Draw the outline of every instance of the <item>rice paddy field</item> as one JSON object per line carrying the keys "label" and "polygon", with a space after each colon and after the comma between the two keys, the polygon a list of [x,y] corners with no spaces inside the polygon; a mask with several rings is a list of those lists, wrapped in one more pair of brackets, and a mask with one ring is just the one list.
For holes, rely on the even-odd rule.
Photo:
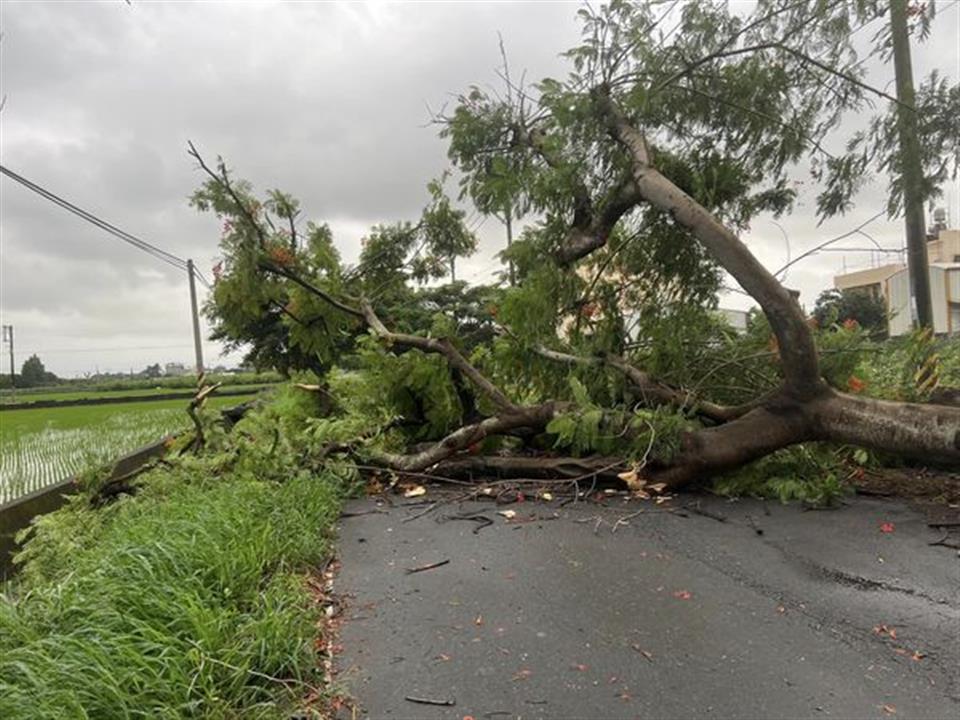
{"label": "rice paddy field", "polygon": [[[191,427],[191,422],[186,412],[187,400],[175,400],[11,410],[0,411],[0,505],[16,498],[60,481],[88,468],[104,464],[142,446]],[[221,408],[238,404],[253,396],[212,397],[208,402],[208,407]]]}

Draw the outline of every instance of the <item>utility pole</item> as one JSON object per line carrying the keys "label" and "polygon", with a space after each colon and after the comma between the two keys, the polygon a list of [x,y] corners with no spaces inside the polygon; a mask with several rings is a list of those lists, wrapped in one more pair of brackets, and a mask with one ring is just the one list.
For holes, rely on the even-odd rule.
{"label": "utility pole", "polygon": [[187,271],[188,275],[194,337],[196,368],[198,377],[204,373],[201,339],[198,310],[195,283],[195,278],[194,265],[192,259],[187,259]]}
{"label": "utility pole", "polygon": [[12,325],[2,325],[2,338],[4,342],[9,342],[10,373],[11,385],[11,393],[15,396],[15,372],[14,349],[14,329]]}
{"label": "utility pole", "polygon": [[900,145],[900,158],[907,243],[907,259],[912,298],[915,306],[918,327],[933,327],[924,212],[924,200],[922,195],[923,173],[920,157],[920,147],[907,20],[907,0],[890,0],[890,16],[898,105],[897,116]]}

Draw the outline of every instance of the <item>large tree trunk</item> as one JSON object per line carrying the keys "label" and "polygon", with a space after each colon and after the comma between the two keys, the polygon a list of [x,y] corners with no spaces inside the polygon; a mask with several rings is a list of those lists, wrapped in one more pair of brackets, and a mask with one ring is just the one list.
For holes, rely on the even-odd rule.
{"label": "large tree trunk", "polygon": [[936,461],[955,462],[960,468],[960,408],[942,405],[895,402],[859,397],[830,391],[808,406],[813,420],[814,434],[817,439],[850,444]]}
{"label": "large tree trunk", "polygon": [[647,472],[650,478],[677,487],[696,480],[704,480],[797,443],[816,440],[853,445],[929,461],[960,464],[960,408],[884,401],[857,397],[826,389],[813,399],[797,400],[783,394],[729,423],[691,433],[684,440],[682,452],[670,462],[652,465]]}

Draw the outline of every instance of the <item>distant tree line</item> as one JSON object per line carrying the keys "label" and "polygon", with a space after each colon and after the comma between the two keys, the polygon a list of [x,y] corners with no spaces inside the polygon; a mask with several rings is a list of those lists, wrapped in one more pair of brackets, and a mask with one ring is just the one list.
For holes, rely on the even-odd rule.
{"label": "distant tree line", "polygon": [[[33,353],[23,364],[19,374],[14,375],[13,382],[15,388],[30,388],[58,383],[60,379],[54,373],[47,371],[43,363],[37,355]],[[11,378],[9,374],[0,375],[0,388],[11,388]]]}

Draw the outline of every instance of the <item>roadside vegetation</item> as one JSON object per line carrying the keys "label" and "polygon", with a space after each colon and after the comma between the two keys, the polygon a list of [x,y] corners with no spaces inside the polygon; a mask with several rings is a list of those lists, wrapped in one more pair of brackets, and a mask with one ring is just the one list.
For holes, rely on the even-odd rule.
{"label": "roadside vegetation", "polygon": [[278,400],[250,413],[228,434],[208,416],[205,448],[200,454],[170,455],[160,466],[138,477],[133,492],[105,505],[99,493],[104,479],[91,474],[67,507],[38,519],[18,560],[22,570],[0,600],[0,718],[142,717],[147,718],[281,718],[303,708],[304,698],[322,698],[318,624],[322,609],[310,591],[330,553],[332,527],[351,473],[314,462],[301,432],[316,406],[315,396],[290,390]]}

